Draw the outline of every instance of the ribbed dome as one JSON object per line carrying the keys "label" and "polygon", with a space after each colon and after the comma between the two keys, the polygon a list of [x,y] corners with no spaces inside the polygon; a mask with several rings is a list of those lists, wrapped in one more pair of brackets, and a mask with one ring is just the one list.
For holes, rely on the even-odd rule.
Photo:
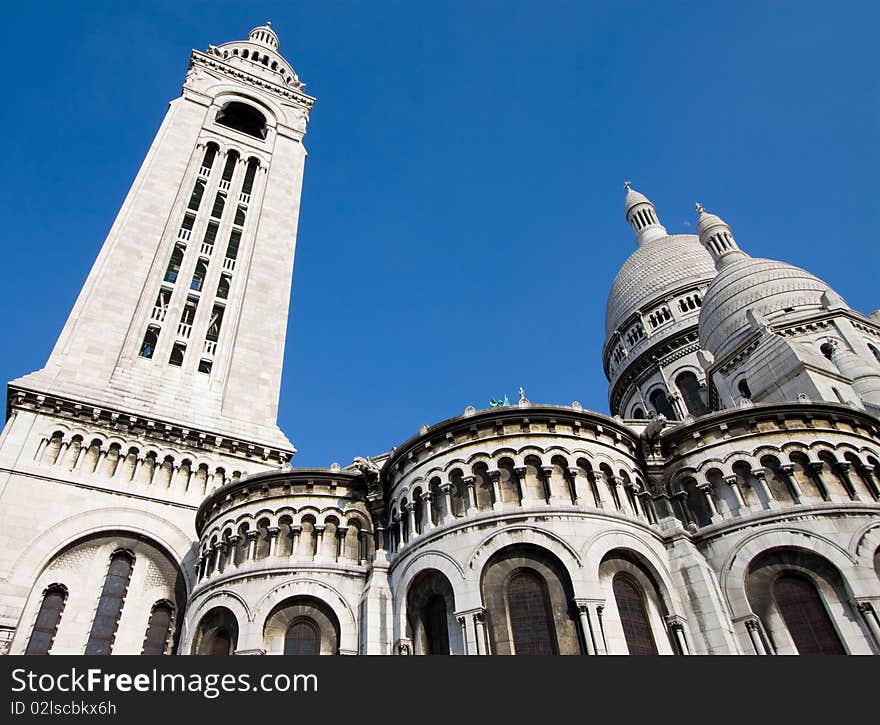
{"label": "ribbed dome", "polygon": [[631,314],[668,293],[690,283],[708,282],[717,273],[710,255],[699,242],[699,238],[694,235],[669,235],[645,242],[626,260],[615,279],[609,294],[606,310],[606,341]]}
{"label": "ribbed dome", "polygon": [[749,309],[771,322],[786,314],[797,315],[822,309],[822,296],[830,286],[807,271],[779,261],[745,256],[723,267],[710,284],[704,296],[699,325],[700,347],[710,352],[719,360],[734,350],[744,337],[748,336],[750,326],[746,314]]}

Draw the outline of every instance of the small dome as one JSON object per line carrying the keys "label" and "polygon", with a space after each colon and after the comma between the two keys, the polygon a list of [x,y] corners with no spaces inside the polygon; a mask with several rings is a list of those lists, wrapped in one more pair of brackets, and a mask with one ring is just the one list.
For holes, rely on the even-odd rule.
{"label": "small dome", "polygon": [[638,247],[622,266],[613,283],[608,299],[606,310],[606,340],[636,311],[688,284],[706,283],[713,278],[716,272],[712,258],[695,235],[669,235],[650,240]]}
{"label": "small dome", "polygon": [[719,361],[733,351],[750,332],[750,323],[747,317],[748,310],[772,324],[775,320],[788,315],[797,316],[805,312],[815,312],[824,308],[822,296],[830,288],[826,283],[804,270],[783,262],[744,255],[723,267],[711,282],[704,296],[699,323],[699,334],[701,347],[711,353]]}
{"label": "small dome", "polygon": [[632,208],[638,204],[642,203],[651,204],[650,200],[645,195],[627,185],[627,193],[625,197],[625,215],[627,215]]}

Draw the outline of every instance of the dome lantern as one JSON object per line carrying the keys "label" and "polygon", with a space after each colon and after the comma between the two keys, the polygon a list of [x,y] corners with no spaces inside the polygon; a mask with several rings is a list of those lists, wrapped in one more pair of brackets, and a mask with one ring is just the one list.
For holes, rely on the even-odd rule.
{"label": "dome lantern", "polygon": [[739,248],[730,228],[721,218],[714,214],[706,212],[701,204],[697,201],[695,208],[699,215],[698,226],[698,231],[701,244],[705,247],[712,257],[718,270],[732,261],[749,256]]}
{"label": "dome lantern", "polygon": [[659,222],[654,204],[641,193],[631,188],[631,182],[627,181],[623,184],[627,192],[625,199],[625,214],[627,222],[631,225],[636,234],[636,241],[639,246],[645,243],[668,235],[667,230]]}

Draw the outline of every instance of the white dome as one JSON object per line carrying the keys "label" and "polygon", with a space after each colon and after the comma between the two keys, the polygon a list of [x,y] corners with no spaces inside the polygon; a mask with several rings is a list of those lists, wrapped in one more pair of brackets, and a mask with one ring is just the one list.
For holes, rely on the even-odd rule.
{"label": "white dome", "polygon": [[724,266],[710,284],[704,296],[699,325],[700,345],[718,360],[732,352],[749,332],[750,326],[746,312],[751,310],[771,323],[782,316],[794,316],[823,309],[822,295],[830,289],[828,285],[807,271],[779,261],[745,256]]}
{"label": "white dome", "polygon": [[695,235],[669,235],[648,241],[639,246],[626,261],[614,280],[608,299],[606,310],[606,342],[630,315],[680,288],[689,284],[706,283],[717,274],[712,258]]}

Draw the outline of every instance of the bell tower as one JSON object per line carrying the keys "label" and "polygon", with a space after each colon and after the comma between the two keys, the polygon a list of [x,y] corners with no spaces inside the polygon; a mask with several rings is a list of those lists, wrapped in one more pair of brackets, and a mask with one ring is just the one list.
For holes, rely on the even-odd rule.
{"label": "bell tower", "polygon": [[[268,23],[251,31],[247,39],[192,52],[181,95],[170,106],[44,368],[8,383],[7,422],[0,436],[0,651],[140,653],[151,611],[179,624],[199,566],[194,525],[196,509],[208,493],[251,474],[284,467],[296,451],[276,424],[305,153],[303,140],[314,100],[280,52],[278,37]],[[95,611],[110,556],[142,592],[149,581],[157,604],[130,596],[111,627]],[[56,631],[33,638],[37,613],[56,597],[71,612]],[[230,533],[212,555],[230,556],[242,537]]]}
{"label": "bell tower", "polygon": [[306,153],[302,143],[314,99],[306,95],[294,69],[278,54],[278,37],[269,25],[253,29],[246,40],[193,52],[181,96],[172,103],[44,369],[13,381],[11,388],[146,415],[195,430],[231,436],[290,455],[293,451],[276,422],[302,177]]}

